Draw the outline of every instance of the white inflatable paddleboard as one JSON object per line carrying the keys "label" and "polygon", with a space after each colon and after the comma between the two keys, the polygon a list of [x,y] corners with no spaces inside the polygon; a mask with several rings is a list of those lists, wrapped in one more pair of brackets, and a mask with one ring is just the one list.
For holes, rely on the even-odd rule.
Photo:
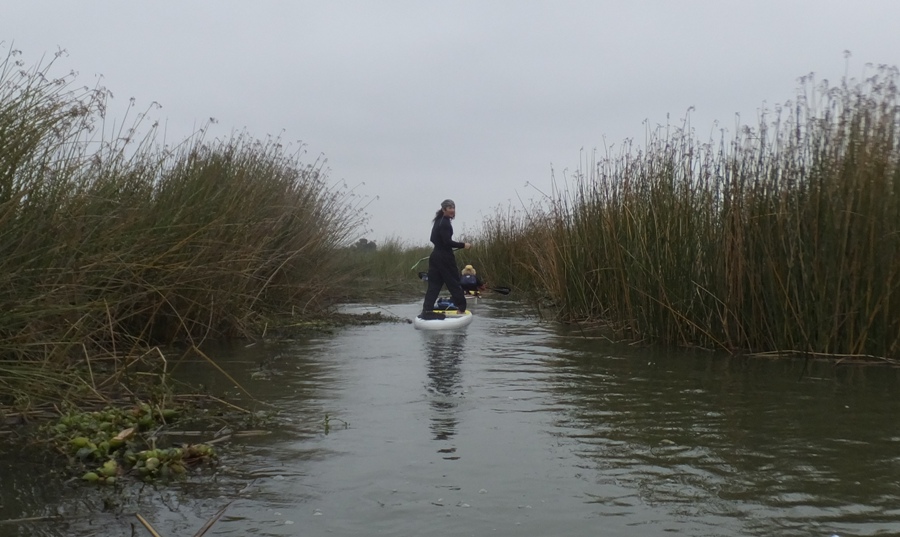
{"label": "white inflatable paddleboard", "polygon": [[461,314],[454,310],[448,311],[441,311],[439,310],[434,313],[439,313],[444,315],[444,319],[423,319],[420,315],[414,318],[413,323],[415,328],[421,330],[445,330],[465,327],[471,323],[474,318],[470,310],[467,310],[465,313]]}

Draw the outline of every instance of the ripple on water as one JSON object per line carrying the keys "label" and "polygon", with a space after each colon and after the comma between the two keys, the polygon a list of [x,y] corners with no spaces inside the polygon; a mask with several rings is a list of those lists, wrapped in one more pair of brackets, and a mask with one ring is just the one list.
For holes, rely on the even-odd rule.
{"label": "ripple on water", "polygon": [[[7,518],[66,513],[65,523],[28,525],[17,535],[125,535],[135,520],[128,513],[144,513],[164,535],[191,535],[226,502],[233,502],[215,528],[215,535],[427,535],[437,530],[446,535],[626,535],[807,536],[896,534],[900,523],[897,445],[900,437],[897,371],[873,368],[851,370],[820,363],[738,359],[713,354],[667,351],[621,346],[518,316],[517,306],[485,299],[473,306],[477,319],[461,333],[426,334],[405,324],[353,327],[304,341],[271,343],[216,354],[231,377],[279,412],[271,434],[235,439],[221,446],[222,462],[213,479],[193,479],[162,489],[124,487],[114,493],[118,507],[103,506],[106,492],[75,485],[45,487],[10,465],[3,467],[1,509]],[[232,383],[194,363],[189,370],[213,389],[234,390]],[[418,303],[384,306],[400,316],[412,317]]]}

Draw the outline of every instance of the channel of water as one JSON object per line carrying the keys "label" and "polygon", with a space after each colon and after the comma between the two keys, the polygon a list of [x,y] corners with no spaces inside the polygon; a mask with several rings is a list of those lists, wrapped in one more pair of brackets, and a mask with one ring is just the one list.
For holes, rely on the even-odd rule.
{"label": "channel of water", "polygon": [[[217,347],[210,350],[219,365],[276,415],[266,434],[232,437],[219,445],[221,460],[216,470],[165,486],[124,485],[115,489],[65,482],[15,454],[0,454],[0,519],[36,519],[0,525],[0,536],[149,536],[134,516],[139,512],[164,537],[191,536],[225,504],[225,515],[205,534],[227,536],[423,536],[623,536],[676,534],[696,536],[833,536],[900,534],[900,377],[897,369],[792,360],[735,358],[713,353],[664,351],[613,344],[597,336],[523,317],[516,301],[492,297],[472,306],[477,320],[460,332],[419,332],[407,323],[351,327],[303,340]],[[180,375],[239,404],[255,404],[221,374],[200,361],[179,365]],[[412,318],[417,302],[381,307],[398,316]]]}

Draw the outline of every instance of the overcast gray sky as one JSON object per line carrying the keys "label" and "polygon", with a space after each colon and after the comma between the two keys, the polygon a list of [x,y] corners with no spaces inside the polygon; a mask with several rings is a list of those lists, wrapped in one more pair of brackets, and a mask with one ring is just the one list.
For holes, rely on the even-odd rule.
{"label": "overcast gray sky", "polygon": [[757,126],[756,113],[764,103],[779,104],[794,97],[799,77],[810,73],[833,82],[873,72],[866,63],[900,65],[900,0],[707,0],[551,1],[301,0],[279,1],[175,0],[124,2],[120,0],[24,1],[3,0],[0,4],[0,54],[15,46],[30,64],[62,47],[69,54],[58,63],[59,73],[77,70],[81,84],[92,85],[99,75],[115,96],[109,115],[123,114],[132,96],[141,110],[155,100],[163,106],[155,115],[167,124],[169,141],[182,139],[212,116],[218,120],[213,136],[244,130],[257,139],[279,134],[285,141],[306,143],[308,162],[323,153],[332,183],[345,182],[367,201],[369,239],[397,238],[411,244],[426,244],[432,215],[447,196],[457,201],[456,238],[476,233],[484,217],[550,190],[552,169],[558,178],[578,168],[581,153],[619,147],[626,138],[642,143],[647,126],[680,122],[691,106],[691,123],[702,139],[724,127],[732,133],[737,122]]}

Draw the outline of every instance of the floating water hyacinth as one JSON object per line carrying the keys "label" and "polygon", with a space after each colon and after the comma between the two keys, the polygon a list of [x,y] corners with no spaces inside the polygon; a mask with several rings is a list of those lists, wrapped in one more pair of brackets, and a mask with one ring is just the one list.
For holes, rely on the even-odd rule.
{"label": "floating water hyacinth", "polygon": [[94,412],[70,413],[60,417],[57,423],[44,425],[44,432],[70,457],[70,466],[91,468],[82,475],[84,481],[113,485],[117,480],[127,476],[145,479],[176,477],[185,473],[190,466],[216,460],[216,450],[211,445],[200,443],[181,447],[153,448],[148,445],[142,434],[177,419],[178,413],[172,409],[154,409],[148,404],[140,404],[130,409],[110,408]]}

